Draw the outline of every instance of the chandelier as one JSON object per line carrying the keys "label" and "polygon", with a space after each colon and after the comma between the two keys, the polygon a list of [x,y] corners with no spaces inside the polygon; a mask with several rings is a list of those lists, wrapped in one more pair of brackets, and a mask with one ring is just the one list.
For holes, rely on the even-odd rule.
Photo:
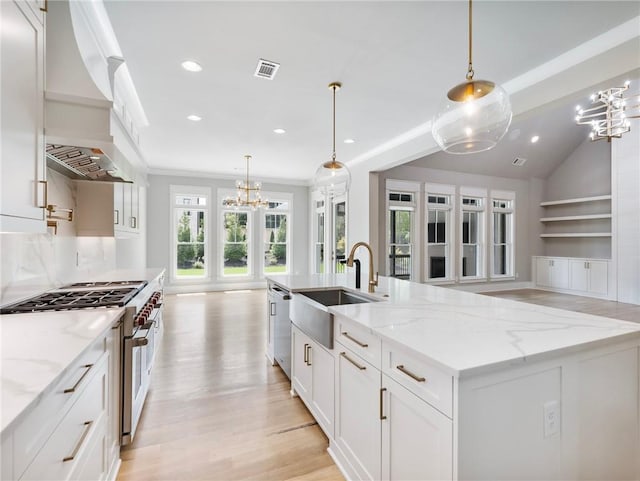
{"label": "chandelier", "polygon": [[589,136],[593,142],[606,138],[609,143],[612,138],[619,138],[625,133],[630,131],[630,118],[640,118],[640,94],[626,98],[622,95],[629,89],[630,81],[626,81],[622,87],[615,87],[592,94],[590,98],[592,107],[584,109],[577,105],[575,121],[579,125],[590,125],[592,129]]}
{"label": "chandelier", "polygon": [[[260,194],[261,184],[260,182],[254,182],[252,185],[249,180],[249,161],[252,157],[249,155],[245,155],[246,163],[246,180],[240,180],[236,181],[237,194],[236,192],[236,198],[228,197],[224,200],[224,205],[238,208],[241,207],[250,207],[254,210],[258,208],[266,207],[269,203],[267,199],[262,199]],[[255,193],[252,199],[252,192]]]}
{"label": "chandelier", "polygon": [[505,134],[511,122],[512,114],[509,98],[505,90],[493,82],[486,80],[474,80],[474,72],[472,62],[472,0],[468,2],[468,70],[466,76],[466,81],[451,88],[447,94],[447,98],[433,119],[432,128],[432,134],[437,143],[444,151],[454,154],[468,154],[488,150],[494,147]]}
{"label": "chandelier", "polygon": [[323,194],[331,198],[345,194],[348,190],[350,185],[351,177],[349,170],[346,165],[336,160],[335,134],[336,128],[335,101],[336,95],[336,91],[341,88],[341,83],[337,82],[333,82],[328,86],[333,92],[333,147],[331,160],[323,163],[317,170],[314,179],[314,187]]}

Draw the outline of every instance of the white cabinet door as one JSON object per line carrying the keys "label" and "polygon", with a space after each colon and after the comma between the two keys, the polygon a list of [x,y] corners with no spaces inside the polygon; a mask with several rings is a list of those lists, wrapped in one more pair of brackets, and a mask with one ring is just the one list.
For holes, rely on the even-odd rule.
{"label": "white cabinet door", "polygon": [[389,377],[383,375],[383,415],[387,417],[382,422],[382,478],[388,480],[451,480],[453,475],[453,425],[451,420]]}
{"label": "white cabinet door", "polygon": [[139,225],[140,221],[139,214],[139,200],[140,190],[137,184],[130,184],[131,195],[131,199],[130,222],[129,227],[134,231],[138,231],[140,227]]}
{"label": "white cabinet door", "polygon": [[569,287],[569,263],[567,259],[554,258],[550,260],[552,264],[551,269],[551,287],[566,289]]}
{"label": "white cabinet door", "polygon": [[274,354],[275,332],[276,306],[276,302],[269,295],[267,298],[267,340],[266,355],[271,365],[276,365]]}
{"label": "white cabinet door", "polygon": [[607,295],[608,293],[608,263],[605,261],[587,261],[589,285],[589,292],[594,294]]}
{"label": "white cabinet door", "polygon": [[113,185],[113,196],[114,224],[117,228],[121,228],[125,226],[125,218],[126,214],[125,211],[124,188],[124,183],[114,182]]}
{"label": "white cabinet door", "polygon": [[569,276],[570,274],[569,287],[570,289],[584,292],[588,291],[588,277],[589,273],[587,267],[587,262],[582,260],[569,260]]}
{"label": "white cabinet door", "polygon": [[120,453],[121,399],[121,388],[122,384],[121,371],[121,324],[123,318],[114,327],[106,337],[107,349],[109,353],[108,380],[108,395],[106,436],[105,442],[106,448],[106,471],[115,475],[115,470]]}
{"label": "white cabinet door", "polygon": [[551,260],[547,258],[536,258],[536,284],[541,286],[550,287],[551,285]]}
{"label": "white cabinet door", "polygon": [[44,27],[26,1],[0,1],[0,91],[1,97],[0,108],[0,157],[2,161],[0,168],[0,232],[45,232],[46,180],[44,146]]}
{"label": "white cabinet door", "polygon": [[334,376],[334,359],[332,355],[315,342],[313,342],[310,351],[309,361],[312,369],[312,402],[315,417],[328,436],[334,437],[334,410],[335,402],[334,393],[335,389]]}
{"label": "white cabinet door", "polygon": [[340,354],[335,358],[338,365],[337,374],[338,376],[336,398],[337,413],[335,431],[335,439],[357,472],[359,480],[379,480],[381,476],[381,427],[380,420],[381,374],[378,370],[349,350],[336,343],[336,350]]}
{"label": "white cabinet door", "polygon": [[312,370],[308,360],[312,341],[307,336],[294,326],[292,326],[292,387],[297,393],[308,405],[311,404],[312,374]]}

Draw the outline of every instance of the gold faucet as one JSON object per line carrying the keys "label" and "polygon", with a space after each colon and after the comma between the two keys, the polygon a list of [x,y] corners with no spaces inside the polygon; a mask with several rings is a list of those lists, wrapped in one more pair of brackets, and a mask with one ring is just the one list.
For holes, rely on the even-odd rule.
{"label": "gold faucet", "polygon": [[368,292],[371,293],[375,292],[375,288],[378,284],[378,272],[376,272],[374,281],[374,273],[373,254],[370,245],[364,242],[356,242],[351,249],[349,256],[346,263],[347,266],[352,267],[354,262],[354,254],[358,247],[363,246],[368,250],[369,254],[369,277]]}

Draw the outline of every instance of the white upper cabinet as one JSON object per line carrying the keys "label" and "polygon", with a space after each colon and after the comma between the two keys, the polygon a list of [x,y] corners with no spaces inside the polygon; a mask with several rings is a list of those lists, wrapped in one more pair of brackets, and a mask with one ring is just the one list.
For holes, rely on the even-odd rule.
{"label": "white upper cabinet", "polygon": [[44,70],[45,66],[44,43],[44,26],[41,19],[32,9],[34,2],[14,1],[1,1],[0,6],[0,69],[1,101],[0,145],[1,173],[0,232],[45,232],[46,178],[44,148]]}

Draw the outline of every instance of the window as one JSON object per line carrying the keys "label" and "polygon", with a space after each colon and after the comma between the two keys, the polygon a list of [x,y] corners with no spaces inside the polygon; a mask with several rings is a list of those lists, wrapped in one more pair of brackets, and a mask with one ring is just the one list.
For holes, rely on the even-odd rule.
{"label": "window", "polygon": [[289,202],[285,201],[270,201],[268,207],[263,210],[263,243],[264,247],[263,258],[263,273],[285,273],[289,272],[290,247],[289,236]]}
{"label": "window", "polygon": [[325,200],[315,200],[314,235],[314,269],[315,273],[324,273],[325,269],[324,257],[325,247]]}
{"label": "window", "polygon": [[492,191],[492,222],[491,231],[492,235],[491,242],[492,246],[491,255],[491,278],[514,277],[514,250],[513,246],[514,230],[514,216],[515,192],[502,192]]}
{"label": "window", "polygon": [[485,191],[478,189],[460,188],[461,200],[461,278],[482,278],[485,276],[484,269],[484,208],[486,195]]}
{"label": "window", "polygon": [[249,211],[233,210],[228,210],[225,208],[222,213],[222,220],[223,228],[222,230],[223,238],[221,243],[223,254],[222,276],[246,276],[250,274],[249,265],[250,251],[249,246],[250,230]]}
{"label": "window", "polygon": [[341,273],[345,272],[345,266],[341,261],[346,260],[346,200],[334,199],[333,202],[333,229],[334,251],[335,264],[334,267],[336,273]]}
{"label": "window", "polygon": [[412,240],[414,207],[413,194],[409,193],[405,193],[389,192],[388,197],[389,202],[388,217],[388,241],[389,263],[387,272],[389,276],[405,279],[411,279],[412,265],[411,259],[412,251]]}
{"label": "window", "polygon": [[208,209],[210,193],[209,188],[182,186],[171,186],[172,210],[172,270],[173,278],[183,280],[205,278],[209,276],[208,259]]}
{"label": "window", "polygon": [[427,211],[426,234],[427,239],[426,272],[427,281],[436,281],[453,280],[453,223],[455,191],[455,186],[435,184],[426,184]]}

